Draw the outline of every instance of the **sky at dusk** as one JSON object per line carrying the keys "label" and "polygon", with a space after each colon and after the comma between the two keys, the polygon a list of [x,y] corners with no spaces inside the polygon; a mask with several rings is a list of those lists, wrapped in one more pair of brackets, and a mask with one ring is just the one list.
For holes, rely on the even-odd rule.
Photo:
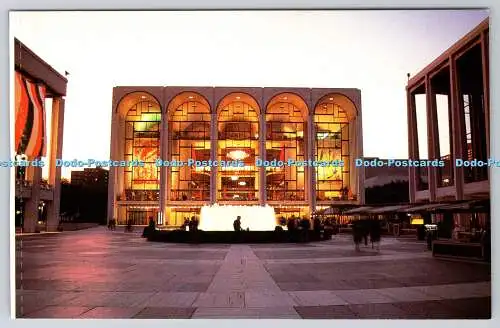
{"label": "sky at dusk", "polygon": [[[63,155],[64,159],[109,159],[109,153],[113,86],[124,85],[195,86],[224,86],[356,88],[361,89],[363,121],[364,155],[369,157],[404,158],[408,156],[406,101],[405,87],[408,73],[414,75],[489,15],[486,10],[440,11],[232,11],[150,12],[10,12],[10,33],[61,73],[70,72],[66,99]],[[70,177],[69,169],[63,169],[63,177]]]}

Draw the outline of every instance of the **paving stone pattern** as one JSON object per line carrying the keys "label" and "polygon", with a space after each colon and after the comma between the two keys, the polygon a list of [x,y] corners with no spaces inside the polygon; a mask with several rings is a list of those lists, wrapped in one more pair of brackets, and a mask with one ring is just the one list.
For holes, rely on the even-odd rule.
{"label": "paving stone pattern", "polygon": [[379,251],[367,246],[356,252],[349,235],[337,235],[330,241],[309,244],[203,245],[150,243],[140,237],[139,233],[109,232],[103,226],[86,230],[53,234],[16,237],[16,316],[26,318],[221,318],[336,319],[486,319],[491,317],[491,282],[490,266],[486,264],[439,260],[432,258],[424,243],[409,239],[385,238]]}

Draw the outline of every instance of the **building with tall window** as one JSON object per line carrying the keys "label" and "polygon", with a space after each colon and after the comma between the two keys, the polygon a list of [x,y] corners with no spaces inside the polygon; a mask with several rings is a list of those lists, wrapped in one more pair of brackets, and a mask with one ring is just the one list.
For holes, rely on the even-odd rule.
{"label": "building with tall window", "polygon": [[[409,146],[409,154],[411,159],[437,159],[443,162],[442,167],[413,167],[409,169],[410,202],[430,201],[490,199],[489,168],[486,166],[462,166],[456,160],[467,161],[477,160],[486,162],[489,157],[490,130],[489,79],[489,20],[486,19],[421,71],[410,79],[407,86]],[[455,223],[466,227],[471,221],[465,215],[456,215]],[[477,218],[485,224],[486,216],[482,214]]]}
{"label": "building with tall window", "polygon": [[[213,204],[248,205],[268,205],[273,207],[277,217],[308,216],[315,210],[337,203],[359,203],[364,200],[363,170],[356,170],[354,159],[362,157],[361,93],[357,89],[228,87],[115,87],[113,91],[111,160],[128,162],[126,166],[111,166],[109,176],[108,219],[115,218],[119,224],[131,219],[134,224],[146,224],[149,217],[154,217],[160,225],[179,226],[189,217],[199,215],[202,206]],[[172,162],[186,162],[190,161],[235,162],[240,164],[233,166],[197,165],[171,166]],[[257,161],[283,161],[286,165],[266,165]],[[168,165],[159,165],[158,159],[168,161]],[[319,163],[332,163],[327,166],[314,167]],[[144,165],[127,165],[138,160]]]}
{"label": "building with tall window", "polygon": [[[61,167],[56,165],[56,159],[62,157],[64,113],[67,84],[68,80],[19,40],[14,38],[14,61],[15,65],[13,73],[14,87],[14,148],[16,159],[29,165],[15,166],[15,222],[16,228],[22,228],[22,232],[49,231],[56,231],[59,223],[59,210],[61,194]],[[43,162],[48,169],[48,176],[44,178],[42,172],[39,162]],[[51,103],[50,116],[45,113]],[[49,118],[51,123],[47,125]]]}

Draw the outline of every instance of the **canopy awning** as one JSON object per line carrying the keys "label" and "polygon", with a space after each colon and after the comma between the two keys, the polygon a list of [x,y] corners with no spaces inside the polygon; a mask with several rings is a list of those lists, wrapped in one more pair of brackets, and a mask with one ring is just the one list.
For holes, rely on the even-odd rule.
{"label": "canopy awning", "polygon": [[321,213],[324,215],[330,215],[339,214],[343,214],[346,213],[342,211],[345,209],[347,209],[351,210],[352,208],[352,206],[342,206],[340,207],[330,207],[326,209]]}
{"label": "canopy awning", "polygon": [[364,207],[360,207],[356,208],[343,212],[344,215],[348,215],[365,214],[370,212],[368,211],[372,209],[375,207],[369,206],[362,206]]}
{"label": "canopy awning", "polygon": [[462,201],[455,201],[439,203],[425,204],[409,207],[403,210],[404,212],[409,213],[434,212],[433,213],[443,212],[460,213],[460,212],[475,213],[488,212],[490,207],[489,204],[489,200],[466,200]]}
{"label": "canopy awning", "polygon": [[425,204],[417,206],[412,206],[410,207],[405,209],[404,212],[409,213],[413,213],[426,212],[433,211],[439,208],[448,205],[452,205],[449,203],[435,203],[433,204]]}
{"label": "canopy awning", "polygon": [[[487,213],[490,209],[490,201],[486,199],[484,200],[474,200],[450,201],[437,203],[415,204],[381,205],[373,205],[369,206],[365,205],[359,205],[355,207],[341,212],[344,215],[360,215],[364,214],[368,215],[372,214],[376,215],[404,213],[441,213],[445,212],[458,213]],[[322,214],[337,214],[338,208],[333,207],[323,210]]]}
{"label": "canopy awning", "polygon": [[470,200],[459,203],[444,205],[436,210],[442,212],[454,212],[458,213],[461,212],[474,213],[472,212],[480,213],[489,212],[490,208],[490,204],[489,200]]}
{"label": "canopy awning", "polygon": [[331,207],[326,209],[322,212],[322,214],[327,215],[335,214],[339,213],[339,210]]}
{"label": "canopy awning", "polygon": [[382,214],[395,213],[404,212],[404,208],[405,209],[409,207],[409,205],[394,205],[390,206],[385,206],[371,209],[369,212],[371,214]]}

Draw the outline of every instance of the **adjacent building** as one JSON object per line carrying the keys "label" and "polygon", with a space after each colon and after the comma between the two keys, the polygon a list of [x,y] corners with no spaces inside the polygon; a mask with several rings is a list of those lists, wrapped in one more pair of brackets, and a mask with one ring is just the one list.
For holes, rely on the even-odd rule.
{"label": "adjacent building", "polygon": [[[64,108],[67,82],[66,78],[60,74],[21,42],[15,38],[14,45],[14,53],[15,69],[14,74],[15,104],[14,155],[19,159],[24,158],[31,162],[42,159],[48,166],[48,180],[42,179],[42,167],[33,165],[15,168],[16,226],[22,226],[23,232],[33,232],[40,229],[56,231],[59,220],[59,209],[61,189],[61,168],[55,166],[56,160],[62,156],[63,136]],[[45,107],[45,98],[52,98],[51,130],[47,131]],[[41,222],[44,227],[39,227]]]}
{"label": "adjacent building", "polygon": [[[155,217],[160,225],[179,226],[187,216],[199,215],[202,206],[212,204],[251,205],[269,205],[274,207],[277,216],[307,216],[316,209],[336,203],[362,203],[364,195],[363,171],[354,168],[354,159],[362,157],[361,93],[358,89],[232,87],[139,87],[115,87],[113,91],[111,160],[131,162],[138,160],[144,162],[144,166],[111,167],[109,174],[108,219],[115,218],[120,224],[129,219],[136,223],[146,224],[149,217]],[[237,161],[239,166],[190,165],[172,166],[172,162],[190,161],[222,162]],[[312,161],[307,166],[295,164],[273,167],[272,161],[289,161]],[[343,166],[314,167],[313,160],[343,163]],[[168,161],[169,166],[159,165],[157,159]],[[270,163],[257,164],[259,159]]]}
{"label": "adjacent building", "polygon": [[[486,19],[421,71],[410,79],[406,88],[407,96],[409,143],[409,158],[414,159],[435,159],[442,160],[444,164],[440,167],[413,167],[409,169],[410,202],[485,199],[490,198],[489,167],[456,165],[458,160],[476,160],[487,161],[490,153],[490,108],[489,61],[489,20]],[[468,226],[471,217],[456,214],[455,223],[462,226]],[[487,218],[482,213],[477,219],[484,222]]]}

